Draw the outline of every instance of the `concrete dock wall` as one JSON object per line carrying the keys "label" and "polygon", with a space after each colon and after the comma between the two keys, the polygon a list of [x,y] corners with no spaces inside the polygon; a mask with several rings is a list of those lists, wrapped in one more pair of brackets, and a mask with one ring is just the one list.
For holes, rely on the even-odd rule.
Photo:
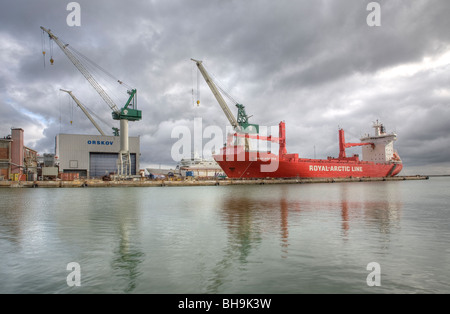
{"label": "concrete dock wall", "polygon": [[186,180],[178,181],[164,180],[112,181],[91,180],[57,181],[0,181],[0,188],[61,188],[92,187],[150,187],[193,186],[215,186],[238,185],[254,185],[277,184],[301,184],[324,183],[353,182],[399,181],[410,180],[428,180],[429,176],[397,176],[393,177],[367,178],[363,177],[359,178],[308,178],[286,179],[260,179],[246,180],[248,179],[236,180],[229,179],[221,180]]}

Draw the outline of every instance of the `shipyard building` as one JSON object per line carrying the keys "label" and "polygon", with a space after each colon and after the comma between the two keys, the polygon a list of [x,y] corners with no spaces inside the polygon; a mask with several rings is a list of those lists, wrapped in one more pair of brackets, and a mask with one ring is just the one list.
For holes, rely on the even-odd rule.
{"label": "shipyard building", "polygon": [[[60,172],[67,173],[78,173],[80,177],[96,178],[113,173],[117,173],[118,152],[120,151],[120,138],[115,136],[88,135],[68,134],[57,134],[56,139],[55,153]],[[140,146],[140,137],[129,137],[129,149],[131,157],[131,174],[135,175],[139,173]]]}
{"label": "shipyard building", "polygon": [[36,180],[38,167],[37,160],[37,152],[30,148],[24,146],[24,130],[20,128],[11,128],[11,134],[0,139],[0,180],[13,180],[17,181],[30,180]]}

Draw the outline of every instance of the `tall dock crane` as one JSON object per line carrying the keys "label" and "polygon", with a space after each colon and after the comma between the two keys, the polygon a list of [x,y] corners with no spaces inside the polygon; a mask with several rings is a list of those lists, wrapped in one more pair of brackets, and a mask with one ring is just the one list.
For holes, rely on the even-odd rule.
{"label": "tall dock crane", "polygon": [[73,94],[72,91],[64,90],[65,89],[61,89],[59,90],[69,94],[78,106],[92,123],[103,137],[105,134],[98,124],[95,121],[83,105]]}
{"label": "tall dock crane", "polygon": [[[230,97],[229,97],[235,104],[238,109],[238,118],[235,117],[229,108],[218,88],[209,74],[203,66],[202,61],[193,59],[190,59],[195,62],[198,68],[215,97],[225,114],[234,130],[239,133],[259,133],[259,125],[255,124],[250,124],[248,121],[249,117],[245,111],[245,107],[241,104],[239,104]],[[248,136],[245,139],[245,147],[248,152],[249,149]]]}
{"label": "tall dock crane", "polygon": [[[131,175],[131,159],[129,149],[128,121],[138,121],[142,119],[142,115],[141,111],[137,109],[136,94],[137,92],[135,88],[127,91],[129,98],[125,105],[119,109],[118,107],[97,81],[69,48],[69,44],[65,44],[48,29],[41,26],[40,28],[49,35],[50,39],[54,41],[69,59],[99,94],[108,105],[112,111],[112,116],[114,120],[120,120],[120,148],[117,166],[118,177],[127,177]],[[120,84],[124,83],[118,80],[119,85]]]}

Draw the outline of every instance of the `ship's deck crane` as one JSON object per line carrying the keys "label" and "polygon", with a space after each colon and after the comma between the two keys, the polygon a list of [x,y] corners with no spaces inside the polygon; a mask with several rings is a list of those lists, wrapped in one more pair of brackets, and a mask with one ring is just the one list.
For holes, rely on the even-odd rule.
{"label": "ship's deck crane", "polygon": [[83,112],[96,128],[102,136],[105,136],[105,134],[98,124],[95,121],[86,109],[78,99],[73,95],[72,91],[64,90],[65,89],[61,89],[59,90],[68,93]]}
{"label": "ship's deck crane", "polygon": [[[191,58],[191,60],[195,62],[198,68],[211,90],[234,130],[239,133],[259,133],[259,125],[255,124],[251,124],[248,122],[249,116],[246,114],[244,106],[233,101],[238,109],[238,118],[235,117],[229,108],[218,88],[209,74],[203,66],[202,61],[196,60]],[[246,150],[250,150],[249,149],[248,137],[245,137],[245,144]]]}
{"label": "ship's deck crane", "polygon": [[[120,120],[120,150],[117,164],[118,170],[118,175],[121,177],[126,177],[131,175],[131,160],[128,141],[128,121],[138,121],[142,119],[141,111],[137,109],[136,96],[136,89],[128,90],[129,98],[125,105],[120,110],[111,98],[100,85],[82,63],[74,54],[69,47],[69,44],[65,44],[48,29],[41,26],[40,28],[49,35],[50,39],[54,41],[94,88],[108,105],[112,111],[112,116],[114,120]],[[118,84],[124,84],[119,79]]]}
{"label": "ship's deck crane", "polygon": [[370,142],[352,143],[346,143],[345,140],[344,130],[343,129],[339,129],[339,158],[342,159],[347,158],[345,149],[348,148],[352,147],[361,146],[371,145],[372,147],[373,150],[375,146],[375,144]]}

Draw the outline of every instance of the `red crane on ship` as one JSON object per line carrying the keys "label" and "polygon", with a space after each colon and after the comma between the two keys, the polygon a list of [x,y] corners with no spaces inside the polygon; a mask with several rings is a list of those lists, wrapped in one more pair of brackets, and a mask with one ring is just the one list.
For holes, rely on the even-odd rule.
{"label": "red crane on ship", "polygon": [[339,129],[339,159],[344,159],[348,158],[346,155],[345,149],[348,148],[353,147],[360,146],[371,145],[373,149],[374,147],[374,143],[367,142],[355,143],[346,143],[345,140],[344,130],[343,129]]}

